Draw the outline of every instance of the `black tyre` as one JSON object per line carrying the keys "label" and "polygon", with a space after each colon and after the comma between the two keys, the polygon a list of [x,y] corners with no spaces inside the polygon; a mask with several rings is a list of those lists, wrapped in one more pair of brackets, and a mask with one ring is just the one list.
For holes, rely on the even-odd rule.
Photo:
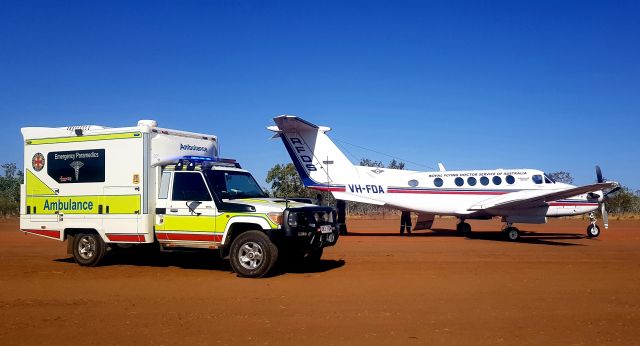
{"label": "black tyre", "polygon": [[98,265],[98,264],[107,252],[107,247],[101,237],[96,233],[80,233],[75,235],[73,241],[73,256],[76,263],[82,266],[88,266],[92,267]]}
{"label": "black tyre", "polygon": [[230,263],[233,270],[238,276],[250,278],[257,278],[265,276],[272,268],[276,262],[278,257],[278,249],[264,233],[260,231],[248,231],[239,235],[232,243],[229,255],[230,259]]}
{"label": "black tyre", "polygon": [[504,230],[504,231],[506,239],[510,241],[515,241],[519,240],[520,236],[520,233],[518,229],[514,227],[509,227]]}
{"label": "black tyre", "polygon": [[457,225],[456,230],[460,235],[469,235],[471,232],[471,225],[465,222],[462,222]]}
{"label": "black tyre", "polygon": [[597,225],[591,224],[587,227],[587,236],[590,238],[595,238],[599,236],[600,234],[600,229]]}

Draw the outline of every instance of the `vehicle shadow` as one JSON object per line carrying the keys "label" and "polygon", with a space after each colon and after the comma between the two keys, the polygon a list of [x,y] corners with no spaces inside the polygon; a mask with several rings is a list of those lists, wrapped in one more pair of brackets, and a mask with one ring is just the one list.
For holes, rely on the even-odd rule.
{"label": "vehicle shadow", "polygon": [[[144,250],[137,250],[131,247],[131,249],[112,251],[107,254],[99,265],[103,267],[116,266],[130,266],[167,268],[174,267],[182,269],[199,270],[212,270],[232,272],[232,270],[228,260],[222,259],[217,252],[213,251],[164,252]],[[285,263],[281,261],[272,271],[267,277],[273,277],[289,273],[300,274],[309,274],[325,272],[344,266],[345,260],[320,260],[317,264],[304,266],[296,263]],[[66,258],[55,259],[54,262],[67,263],[75,263],[72,257]]]}
{"label": "vehicle shadow", "polygon": [[279,262],[277,266],[274,269],[269,277],[277,276],[290,273],[291,274],[314,274],[321,273],[336,269],[344,266],[347,262],[342,259],[336,260],[321,259],[318,263],[305,265],[300,263],[292,262]]}
{"label": "vehicle shadow", "polygon": [[[459,235],[455,230],[434,228],[430,230],[413,231],[410,236],[406,235],[402,235],[397,232],[350,232],[344,236],[362,236],[385,237],[464,237],[470,240],[479,240],[505,242],[512,242],[507,240],[501,231],[475,231],[466,236]],[[521,238],[516,242],[520,243],[559,246],[584,246],[584,244],[578,244],[571,242],[563,242],[569,240],[578,240],[587,238],[586,235],[571,233],[538,233],[521,230]]]}

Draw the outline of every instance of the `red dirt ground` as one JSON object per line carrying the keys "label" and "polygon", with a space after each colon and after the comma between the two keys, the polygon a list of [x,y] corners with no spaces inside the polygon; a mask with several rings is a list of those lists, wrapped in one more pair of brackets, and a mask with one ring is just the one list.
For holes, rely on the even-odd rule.
{"label": "red dirt ground", "polygon": [[0,223],[0,344],[237,344],[242,343],[265,344],[546,344],[576,345],[640,344],[640,221],[611,221],[611,228],[596,239],[585,239],[586,220],[553,220],[547,225],[523,225],[530,231],[519,244],[502,241],[498,233],[499,223],[492,221],[471,223],[477,231],[472,238],[457,237],[453,232],[454,220],[440,219],[434,225],[436,231],[419,231],[410,238],[397,235],[399,220],[355,220],[348,222],[352,235],[340,238],[337,246],[327,250],[319,267],[308,272],[285,268],[268,279],[239,279],[230,271],[228,263],[210,254],[110,254],[103,267],[82,268],[70,260],[63,243],[18,232],[17,220]]}

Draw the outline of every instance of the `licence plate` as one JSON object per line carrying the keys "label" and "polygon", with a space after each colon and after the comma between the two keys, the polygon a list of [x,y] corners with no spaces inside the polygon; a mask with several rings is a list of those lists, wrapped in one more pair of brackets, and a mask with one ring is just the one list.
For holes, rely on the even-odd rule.
{"label": "licence plate", "polygon": [[329,225],[321,225],[319,228],[320,232],[324,234],[328,233],[332,233],[332,227]]}

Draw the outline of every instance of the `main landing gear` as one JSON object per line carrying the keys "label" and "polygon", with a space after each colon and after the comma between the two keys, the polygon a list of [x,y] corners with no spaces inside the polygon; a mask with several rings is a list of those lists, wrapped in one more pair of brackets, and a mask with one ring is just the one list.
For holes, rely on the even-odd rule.
{"label": "main landing gear", "polygon": [[596,222],[597,220],[594,213],[592,212],[590,213],[589,214],[590,220],[590,224],[587,228],[587,236],[590,238],[595,238],[599,236],[600,234],[600,229],[597,225]]}
{"label": "main landing gear", "polygon": [[506,223],[506,224],[502,231],[506,239],[510,241],[516,241],[520,239],[520,232],[518,228],[512,226],[512,223]]}
{"label": "main landing gear", "polygon": [[472,230],[470,224],[466,223],[462,218],[458,224],[457,223],[456,230],[459,235],[468,236],[469,236]]}

